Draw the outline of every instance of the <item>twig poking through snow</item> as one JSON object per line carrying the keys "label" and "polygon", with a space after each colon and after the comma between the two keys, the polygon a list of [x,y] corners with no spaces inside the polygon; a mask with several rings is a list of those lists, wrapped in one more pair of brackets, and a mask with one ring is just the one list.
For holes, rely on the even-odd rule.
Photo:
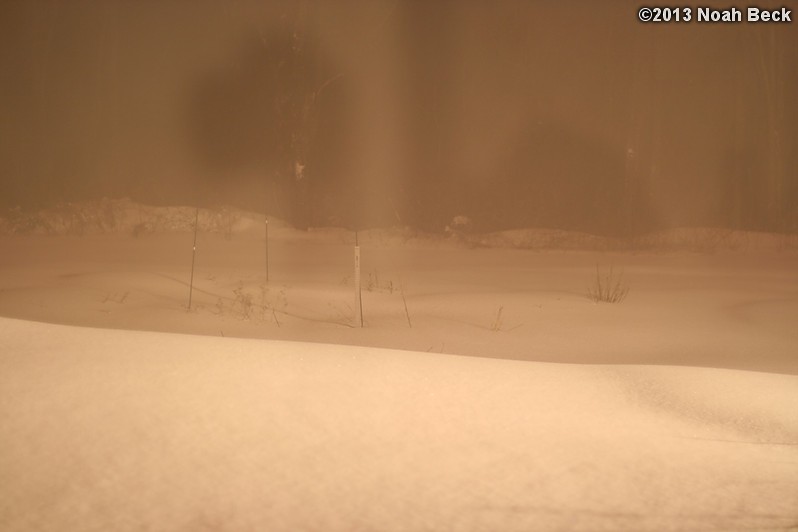
{"label": "twig poking through snow", "polygon": [[503,306],[499,306],[496,317],[491,327],[491,330],[495,332],[501,330]]}
{"label": "twig poking through snow", "polygon": [[405,296],[404,288],[403,283],[400,278],[400,291],[402,298],[404,306],[404,308],[409,328],[413,328],[412,327],[411,319],[409,313]]}

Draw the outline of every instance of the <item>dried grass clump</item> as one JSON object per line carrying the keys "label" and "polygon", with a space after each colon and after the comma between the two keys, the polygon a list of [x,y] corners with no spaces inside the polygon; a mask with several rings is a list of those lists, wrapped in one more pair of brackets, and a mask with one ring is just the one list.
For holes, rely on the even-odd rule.
{"label": "dried grass clump", "polygon": [[593,302],[620,303],[625,299],[629,291],[629,287],[624,282],[622,273],[616,275],[613,271],[612,265],[604,276],[603,276],[597,263],[596,270],[596,277],[593,285],[588,290],[588,296]]}

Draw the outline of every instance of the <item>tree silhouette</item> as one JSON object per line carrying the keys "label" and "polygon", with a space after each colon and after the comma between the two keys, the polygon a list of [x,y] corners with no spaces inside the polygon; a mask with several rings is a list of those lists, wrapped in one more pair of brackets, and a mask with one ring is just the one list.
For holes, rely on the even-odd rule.
{"label": "tree silhouette", "polygon": [[342,75],[333,71],[323,52],[317,33],[313,31],[312,16],[304,1],[288,11],[281,27],[267,32],[260,29],[249,36],[239,56],[227,67],[209,73],[197,82],[189,102],[189,120],[192,143],[200,157],[200,162],[213,180],[224,180],[239,170],[256,168],[263,176],[273,194],[278,194],[283,203],[282,211],[297,227],[306,227],[314,221],[311,198],[314,181],[331,170],[320,171],[325,163],[325,156],[332,148],[319,141],[331,137],[322,130],[335,127],[342,115],[330,112],[330,107],[340,106],[341,93],[337,91]]}

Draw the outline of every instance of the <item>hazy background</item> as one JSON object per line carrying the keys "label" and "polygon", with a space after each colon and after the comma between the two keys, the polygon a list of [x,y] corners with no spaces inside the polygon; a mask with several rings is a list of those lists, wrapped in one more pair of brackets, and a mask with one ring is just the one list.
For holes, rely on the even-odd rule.
{"label": "hazy background", "polygon": [[[0,208],[34,208],[64,201],[125,196],[150,204],[230,204],[287,218],[298,226],[338,225],[354,227],[400,224],[440,231],[456,214],[469,216],[477,230],[535,226],[585,230],[605,234],[626,234],[679,225],[703,225],[762,230],[798,230],[798,34],[795,23],[779,25],[640,24],[637,20],[638,3],[623,1],[367,1],[281,2],[218,0],[4,0],[0,8]],[[797,7],[790,1],[758,5]]]}

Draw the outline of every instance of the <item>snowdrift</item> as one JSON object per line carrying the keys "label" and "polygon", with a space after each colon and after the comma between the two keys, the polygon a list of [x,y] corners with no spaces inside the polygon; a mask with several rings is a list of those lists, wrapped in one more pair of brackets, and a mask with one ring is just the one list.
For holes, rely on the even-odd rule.
{"label": "snowdrift", "polygon": [[521,530],[676,530],[787,529],[798,524],[798,376],[688,367],[562,365],[341,346],[70,327],[0,318],[0,529],[5,531],[168,530]]}
{"label": "snowdrift", "polygon": [[[438,246],[445,243],[473,248],[477,247],[552,250],[587,250],[602,251],[651,250],[666,251],[685,250],[693,252],[740,251],[798,249],[798,234],[778,234],[705,227],[679,227],[627,238],[606,237],[583,232],[546,228],[525,228],[483,233],[451,229],[447,226],[442,234],[422,233],[408,227],[367,229],[360,232],[360,243],[379,246],[412,245],[417,247]],[[29,211],[16,208],[0,214],[0,235],[79,235],[113,233],[127,234],[137,237],[152,233],[193,231],[196,222],[200,232],[221,234],[230,239],[234,234],[263,237],[265,215],[227,206],[197,208],[190,206],[149,206],[136,203],[128,199],[103,199],[84,202],[66,202],[52,208]],[[296,230],[284,220],[269,215],[271,237],[310,240],[332,239],[344,242],[354,242],[353,230],[335,227],[312,228],[307,231]]]}

